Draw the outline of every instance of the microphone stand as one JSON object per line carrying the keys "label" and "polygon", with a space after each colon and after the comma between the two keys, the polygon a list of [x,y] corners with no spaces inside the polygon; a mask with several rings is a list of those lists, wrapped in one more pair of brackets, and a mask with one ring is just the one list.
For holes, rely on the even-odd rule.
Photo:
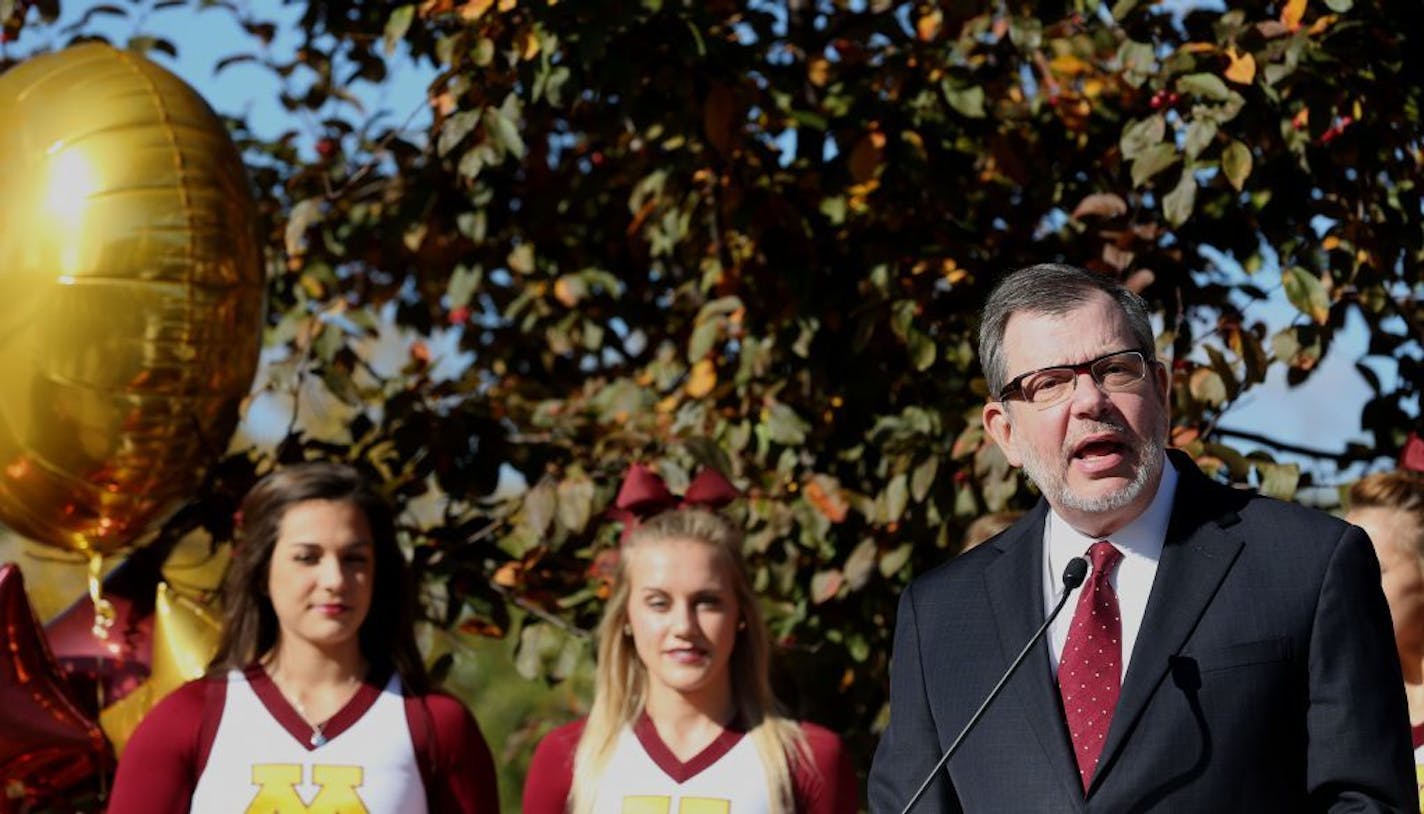
{"label": "microphone stand", "polygon": [[1087,576],[1088,562],[1084,557],[1073,557],[1066,566],[1062,577],[1063,589],[1059,599],[1053,609],[1012,663],[924,780],[910,800],[902,810],[900,814],[908,814],[923,795],[933,781],[1008,682],[1062,610],[1072,592],[1080,586]]}

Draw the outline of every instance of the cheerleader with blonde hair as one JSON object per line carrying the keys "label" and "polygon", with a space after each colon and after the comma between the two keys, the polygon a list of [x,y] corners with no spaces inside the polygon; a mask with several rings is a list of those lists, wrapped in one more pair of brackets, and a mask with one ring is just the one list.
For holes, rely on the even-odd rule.
{"label": "cheerleader with blonde hair", "polygon": [[594,701],[587,718],[554,730],[540,742],[527,775],[523,799],[524,814],[620,814],[627,811],[667,814],[849,813],[858,810],[856,779],[837,735],[814,724],[796,722],[781,715],[769,682],[770,639],[741,556],[742,536],[725,518],[703,508],[685,507],[661,513],[633,529],[622,546],[611,595],[597,631],[598,651]]}

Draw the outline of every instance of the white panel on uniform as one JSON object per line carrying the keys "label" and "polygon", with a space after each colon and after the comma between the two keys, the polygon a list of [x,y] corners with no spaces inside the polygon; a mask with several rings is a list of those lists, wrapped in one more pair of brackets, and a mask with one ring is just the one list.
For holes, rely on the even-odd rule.
{"label": "white panel on uniform", "polygon": [[427,814],[426,796],[414,751],[398,675],[393,674],[373,705],[354,724],[317,748],[307,749],[271,715],[240,670],[229,673],[226,700],[206,765],[195,789],[190,811],[203,814],[293,812],[297,814],[355,813],[382,814]]}

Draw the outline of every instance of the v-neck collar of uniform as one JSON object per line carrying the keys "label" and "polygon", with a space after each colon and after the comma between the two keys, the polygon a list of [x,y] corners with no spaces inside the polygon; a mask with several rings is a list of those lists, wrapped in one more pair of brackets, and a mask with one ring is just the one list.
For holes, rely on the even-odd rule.
{"label": "v-neck collar of uniform", "polygon": [[678,784],[684,783],[714,764],[731,750],[746,733],[737,725],[729,726],[705,748],[685,762],[679,760],[662,739],[650,717],[644,711],[633,726],[633,732],[647,754],[658,767]]}
{"label": "v-neck collar of uniform", "polygon": [[[308,723],[283,694],[260,663],[254,663],[244,670],[245,677],[259,700],[276,721],[308,752],[321,748],[312,742],[313,735],[318,734],[312,725]],[[352,726],[373,706],[389,677],[377,675],[373,668],[347,703],[325,722],[321,724],[319,733],[324,739],[323,743],[329,743]]]}

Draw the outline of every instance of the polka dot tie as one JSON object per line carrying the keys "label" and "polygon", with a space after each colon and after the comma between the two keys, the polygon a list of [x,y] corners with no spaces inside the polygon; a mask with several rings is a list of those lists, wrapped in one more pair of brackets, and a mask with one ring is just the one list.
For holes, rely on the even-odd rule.
{"label": "polka dot tie", "polygon": [[1109,581],[1112,571],[1124,556],[1110,542],[1100,541],[1091,546],[1088,553],[1092,567],[1091,576],[1079,599],[1059,664],[1058,681],[1066,718],[1084,790],[1088,789],[1098,762],[1121,689],[1121,623],[1118,599]]}

